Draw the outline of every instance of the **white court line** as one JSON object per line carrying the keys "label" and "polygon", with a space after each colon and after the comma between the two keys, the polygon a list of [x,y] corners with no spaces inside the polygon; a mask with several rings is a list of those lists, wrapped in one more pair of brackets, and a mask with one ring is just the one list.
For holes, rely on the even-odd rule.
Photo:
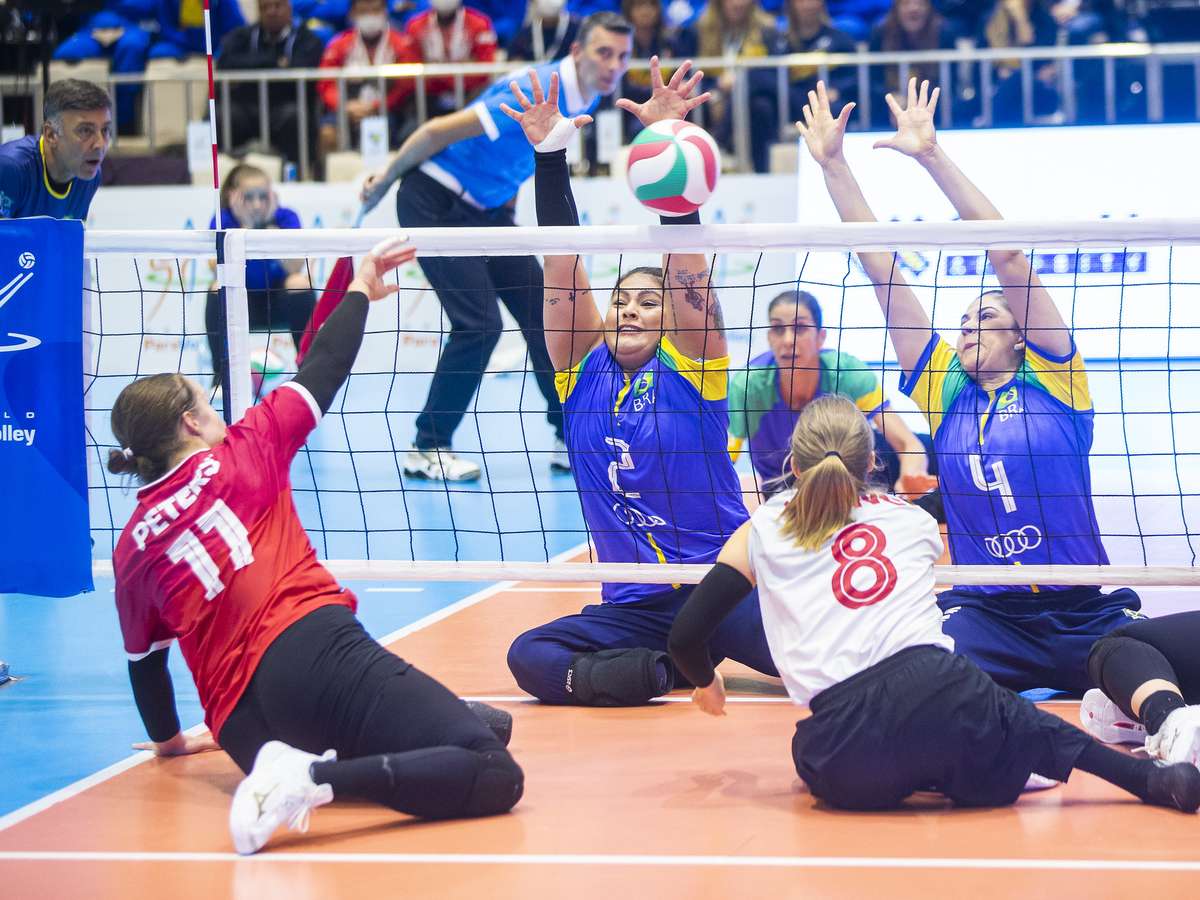
{"label": "white court line", "polygon": [[[123,772],[154,758],[151,752],[139,751],[101,770],[0,817],[0,832],[79,794],[92,787],[106,781]],[[444,619],[453,614],[514,586],[517,582],[502,582],[486,588],[432,613],[379,639],[380,643],[386,645]],[[581,544],[554,557],[551,562],[566,561],[586,548],[587,544]],[[202,723],[186,730],[188,734],[200,733],[206,728]]]}
{"label": "white court line", "polygon": [[225,852],[0,851],[0,862],[134,862],[280,864],[342,864],[555,865],[649,866],[782,868],[1044,870],[1200,872],[1200,861],[1026,858],[859,857],[612,854],[488,854],[280,852],[246,856]]}

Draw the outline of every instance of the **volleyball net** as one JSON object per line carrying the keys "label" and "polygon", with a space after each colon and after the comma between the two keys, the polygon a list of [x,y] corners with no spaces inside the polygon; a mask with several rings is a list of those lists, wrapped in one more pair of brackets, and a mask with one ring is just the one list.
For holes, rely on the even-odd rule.
{"label": "volleyball net", "polygon": [[[602,311],[621,276],[636,267],[661,265],[664,253],[701,252],[708,258],[728,337],[731,376],[770,363],[770,302],[782,294],[803,290],[818,301],[825,337],[818,388],[850,394],[867,412],[872,377],[893,416],[920,437],[930,427],[900,388],[900,372],[872,286],[853,251],[886,249],[941,333],[953,346],[965,308],[997,283],[987,261],[988,248],[1023,247],[1067,322],[1087,369],[1095,433],[1088,463],[1099,535],[1113,566],[1017,570],[1021,552],[1042,539],[1038,528],[989,534],[997,565],[946,569],[940,580],[958,583],[1198,585],[1196,557],[1200,531],[1200,220],[1133,220],[1074,223],[983,222],[461,229],[412,230],[409,239],[424,259],[507,258],[580,253]],[[416,261],[396,273],[399,295],[374,304],[353,374],[293,465],[295,503],[318,553],[340,577],[396,579],[695,582],[705,567],[680,565],[667,553],[641,563],[597,563],[574,475],[555,471],[555,433],[520,326],[506,311],[498,344],[453,438],[453,450],[481,467],[476,482],[422,480],[405,474],[405,463],[451,323]],[[137,500],[130,485],[104,469],[113,440],[108,416],[118,392],[135,378],[163,371],[184,372],[208,388],[222,377],[208,334],[223,336],[228,352],[227,386],[212,395],[231,420],[295,372],[295,331],[327,287],[339,257],[362,255],[391,231],[326,229],[211,232],[92,232],[87,235],[86,382],[90,505],[96,562],[101,572]],[[663,445],[658,454],[692,453],[670,494],[694,497],[709,489],[712,455]],[[749,441],[736,459],[748,500],[759,491]],[[507,283],[500,292],[515,303],[541,301],[533,284]],[[629,529],[654,528],[644,505],[629,503],[622,513]],[[1066,485],[1053,485],[1039,505],[1048,517]],[[994,415],[1021,416],[1025,411],[997,396]],[[618,441],[590,451],[608,453],[618,471],[624,463]],[[743,398],[747,418],[757,423],[766,410]],[[497,301],[489,289],[472,300],[481,312]]]}

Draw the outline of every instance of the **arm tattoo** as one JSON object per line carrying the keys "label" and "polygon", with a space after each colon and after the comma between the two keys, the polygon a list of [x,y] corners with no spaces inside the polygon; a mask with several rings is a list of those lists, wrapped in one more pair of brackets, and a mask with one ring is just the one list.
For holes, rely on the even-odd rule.
{"label": "arm tattoo", "polygon": [[723,313],[718,299],[712,288],[710,273],[707,271],[696,273],[680,270],[673,273],[678,282],[683,285],[685,301],[697,312],[705,311],[707,320],[717,329],[724,330]]}

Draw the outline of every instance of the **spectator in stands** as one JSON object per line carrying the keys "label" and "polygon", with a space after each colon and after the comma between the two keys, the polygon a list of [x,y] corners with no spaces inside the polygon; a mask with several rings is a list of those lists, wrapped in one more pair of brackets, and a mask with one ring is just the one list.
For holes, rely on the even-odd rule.
{"label": "spectator in stands", "polygon": [[[784,41],[775,26],[774,18],[763,11],[757,0],[712,0],[694,27],[682,30],[676,49],[681,57],[725,57],[729,59],[776,55],[784,50]],[[768,167],[769,144],[778,131],[776,77],[773,68],[744,70],[749,83],[749,127],[752,159],[755,172],[765,172]],[[712,92],[712,98],[707,105],[709,129],[717,140],[728,149],[733,148],[736,71],[731,69],[706,72],[704,89]]]}
{"label": "spectator in stands", "polygon": [[[385,0],[353,0],[350,11],[351,27],[337,36],[326,48],[320,64],[322,68],[336,68],[421,62],[420,52],[411,38],[389,26]],[[387,82],[386,106],[376,81],[346,83],[344,108],[351,131],[351,140],[357,142],[359,125],[364,118],[381,114],[385,108],[389,119],[389,134],[394,141],[404,137],[406,112],[415,89],[415,81],[407,79],[393,79]],[[338,83],[334,80],[324,80],[317,85],[325,110],[319,133],[319,145],[322,156],[337,148],[337,110],[339,106]]]}
{"label": "spectator in stands", "polygon": [[[463,5],[462,0],[431,0],[431,8],[409,20],[406,31],[419,47],[423,62],[431,63],[494,62],[498,41],[491,22],[485,14]],[[430,115],[440,115],[459,109],[453,76],[427,78],[425,85]],[[469,100],[491,81],[492,76],[485,74],[463,76],[464,101]]]}
{"label": "spectator in stands", "polygon": [[[855,42],[866,42],[869,38],[872,29],[887,13],[891,6],[890,0],[829,0],[828,9],[833,27],[850,35]],[[962,0],[963,3],[978,4],[981,0]]]}
{"label": "spectator in stands", "polygon": [[[492,23],[499,47],[508,47],[521,29],[526,20],[526,8],[524,0],[471,0],[471,7],[487,16]],[[581,21],[583,17],[575,7],[577,3],[573,1],[571,12]]]}
{"label": "spectator in stands", "polygon": [[[983,44],[989,48],[1024,47],[1037,44],[1038,31],[1034,23],[1037,14],[1045,9],[1035,0],[999,0],[983,27]],[[1023,122],[1023,101],[1019,59],[997,60],[993,70],[996,83],[993,102],[993,123],[998,125],[1019,124]],[[1032,81],[1034,115],[1039,117],[1053,114],[1059,107],[1056,63],[1048,61],[1035,62],[1034,77]]]}
{"label": "spectator in stands", "polygon": [[541,62],[560,59],[567,55],[577,36],[580,20],[565,9],[565,0],[529,0],[525,23],[508,47],[508,59],[513,60]]}
{"label": "spectator in stands", "polygon": [[[321,40],[305,26],[294,21],[291,0],[258,0],[259,20],[257,24],[244,26],[230,33],[222,44],[220,63],[221,70],[315,68],[319,66],[324,49]],[[275,81],[268,84],[268,138],[270,146],[292,161],[299,160],[299,109],[295,82]],[[230,86],[232,146],[236,150],[260,139],[259,87],[257,82],[246,82]],[[304,138],[311,142],[316,130],[316,110],[309,99],[309,134]]]}
{"label": "spectator in stands", "polygon": [[[870,40],[870,50],[887,52],[950,49],[954,47],[955,34],[946,21],[934,8],[930,0],[893,0],[892,6],[886,17],[873,28]],[[884,101],[884,94],[900,92],[899,66],[872,66],[872,124],[878,127],[889,127],[890,115]],[[939,68],[936,63],[912,64],[909,68],[910,76],[930,83],[930,89],[939,85]],[[943,92],[949,92],[949,85],[942,85]]]}
{"label": "spectator in stands", "polygon": [[[824,0],[788,0],[786,11],[787,30],[786,37],[786,52],[793,53],[821,52],[830,53],[854,53],[857,49],[853,38],[833,25]],[[855,101],[857,94],[857,73],[853,65],[831,68],[826,78],[826,88],[832,108],[837,112],[845,102]],[[815,66],[796,66],[790,70],[790,111],[793,118],[798,118],[803,107],[808,101],[807,92],[816,89],[819,69]]]}
{"label": "spectator in stands", "polygon": [[293,0],[293,11],[298,20],[303,23],[326,44],[347,27],[350,13],[351,0]]}
{"label": "spectator in stands", "polygon": [[[66,39],[54,53],[55,59],[71,62],[107,56],[111,58],[111,69],[114,74],[143,73],[148,59],[163,58],[180,58],[193,53],[205,54],[203,2],[199,0],[107,0],[104,9],[92,16],[80,30]],[[226,34],[245,23],[238,0],[212,0],[210,14],[214,43],[219,42]],[[137,111],[141,88],[137,85],[117,86],[117,124],[122,133],[136,132],[139,126]]]}
{"label": "spectator in stands", "polygon": [[[304,259],[290,260],[248,260],[246,264],[246,286],[248,290],[250,331],[260,331],[287,328],[291,333],[297,351],[317,300],[307,276],[302,270]],[[269,177],[263,170],[251,165],[239,164],[230,169],[221,186],[221,228],[268,228],[297,229],[301,227],[299,216],[291,209],[280,206]],[[219,384],[227,360],[224,309],[217,290],[208,293],[205,311],[205,324],[213,363],[214,387]],[[215,228],[215,220],[210,220],[210,228]]]}

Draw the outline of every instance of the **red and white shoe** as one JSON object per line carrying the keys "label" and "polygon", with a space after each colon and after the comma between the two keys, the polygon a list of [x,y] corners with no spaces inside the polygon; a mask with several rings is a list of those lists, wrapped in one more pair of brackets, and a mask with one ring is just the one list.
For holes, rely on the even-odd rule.
{"label": "red and white shoe", "polygon": [[1111,744],[1143,744],[1147,739],[1146,729],[1141,723],[1129,718],[1100,689],[1091,689],[1085,693],[1080,705],[1080,719],[1083,730],[1100,742]]}

